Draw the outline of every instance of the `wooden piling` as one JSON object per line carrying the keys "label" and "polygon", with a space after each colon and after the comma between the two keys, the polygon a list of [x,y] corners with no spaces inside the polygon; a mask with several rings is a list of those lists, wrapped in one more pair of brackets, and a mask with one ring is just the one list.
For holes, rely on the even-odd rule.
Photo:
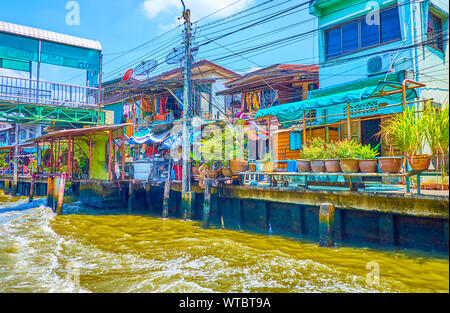
{"label": "wooden piling", "polygon": [[54,177],[49,176],[48,178],[47,176],[47,206],[52,208],[53,210],[53,200],[54,190],[53,192],[54,184]]}
{"label": "wooden piling", "polygon": [[170,193],[171,183],[170,179],[167,179],[165,183],[164,190],[164,194],[162,212],[162,216],[163,218],[167,218],[168,217],[169,207],[169,201]]}
{"label": "wooden piling", "polygon": [[133,186],[131,178],[129,181],[128,190],[128,213],[131,214],[132,207],[133,191]]}
{"label": "wooden piling", "polygon": [[57,212],[56,210],[57,215],[60,215],[62,212],[62,208],[64,196],[65,186],[66,174],[62,172],[59,184],[58,202],[57,205]]}
{"label": "wooden piling", "polygon": [[205,184],[204,198],[203,209],[203,224],[202,224],[205,229],[209,228],[210,211],[211,203],[211,192],[212,182],[210,179],[206,179]]}
{"label": "wooden piling", "polygon": [[184,220],[189,219],[191,218],[192,214],[192,192],[186,192],[182,197],[181,203]]}
{"label": "wooden piling", "polygon": [[335,242],[334,237],[334,211],[335,213],[334,205],[329,203],[321,203],[319,211],[319,246],[324,247],[333,247]]}
{"label": "wooden piling", "polygon": [[29,194],[29,202],[32,202],[33,201],[34,191],[35,181],[36,175],[34,172],[31,177],[30,189]]}

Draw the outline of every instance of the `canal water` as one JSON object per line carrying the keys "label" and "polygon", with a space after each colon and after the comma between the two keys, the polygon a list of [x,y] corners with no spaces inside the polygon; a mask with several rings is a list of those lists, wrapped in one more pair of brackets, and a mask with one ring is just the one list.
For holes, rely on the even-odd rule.
{"label": "canal water", "polygon": [[29,204],[26,198],[5,196],[0,190],[0,292],[449,292],[449,257],[421,252],[407,251],[385,251],[354,247],[320,248],[314,243],[261,234],[253,234],[234,230],[212,229],[206,230],[197,222],[138,215],[128,215],[126,211],[102,211],[85,208],[75,202],[64,206],[63,215],[57,217],[44,204],[44,198],[35,200]]}

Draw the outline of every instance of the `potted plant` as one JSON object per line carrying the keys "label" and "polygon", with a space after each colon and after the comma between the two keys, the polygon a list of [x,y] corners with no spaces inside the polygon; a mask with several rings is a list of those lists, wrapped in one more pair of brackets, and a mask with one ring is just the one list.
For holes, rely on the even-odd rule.
{"label": "potted plant", "polygon": [[232,177],[233,175],[233,171],[232,171],[230,166],[229,163],[230,163],[229,161],[225,161],[226,165],[224,164],[222,168],[221,167],[221,172],[222,176],[227,177]]}
{"label": "potted plant", "polygon": [[304,149],[300,151],[300,159],[297,159],[297,171],[300,172],[311,172],[311,164],[309,158],[309,156],[307,152],[305,154],[305,149]]}
{"label": "potted plant", "polygon": [[216,163],[214,160],[210,160],[205,163],[207,168],[206,173],[206,177],[209,178],[215,179],[216,178],[220,175],[220,169],[216,169]]}
{"label": "potted plant", "polygon": [[191,167],[192,175],[199,175],[199,168],[201,164],[200,159],[195,158],[194,153],[191,149],[190,153],[191,159]]}
{"label": "potted plant", "polygon": [[438,171],[440,170],[448,173],[448,163],[449,141],[449,105],[445,105],[443,108],[437,109],[433,108],[430,101],[426,103],[423,114],[425,129],[425,137],[430,147],[432,154],[433,154],[432,161],[434,168]]}
{"label": "potted plant", "polygon": [[416,113],[414,107],[411,109],[407,108],[401,113],[397,114],[390,119],[382,123],[380,131],[383,137],[399,147],[405,152],[408,158],[408,162],[412,169],[418,171],[422,171],[428,169],[431,161],[431,155],[421,153],[423,145],[425,141],[425,126],[426,122],[424,118],[416,116]]}
{"label": "potted plant", "polygon": [[361,145],[357,153],[358,156],[360,160],[359,161],[359,167],[362,173],[376,173],[377,171],[377,160],[376,158],[379,154],[378,149],[380,145],[378,144],[376,147],[372,148],[370,144],[368,145]]}
{"label": "potted plant", "polygon": [[345,141],[340,141],[335,143],[335,150],[336,158],[339,159],[340,165],[342,172],[347,173],[357,173],[359,170],[359,160],[357,159],[358,155],[359,145],[355,140],[348,141],[344,140]]}
{"label": "potted plant", "polygon": [[303,147],[302,155],[304,159],[308,159],[310,162],[311,170],[314,172],[326,172],[324,157],[326,156],[325,151],[325,141],[321,138],[317,137],[309,140],[307,144]]}
{"label": "potted plant", "polygon": [[334,173],[341,172],[342,170],[340,166],[340,161],[337,157],[336,145],[333,143],[327,143],[325,149],[325,167],[327,172]]}

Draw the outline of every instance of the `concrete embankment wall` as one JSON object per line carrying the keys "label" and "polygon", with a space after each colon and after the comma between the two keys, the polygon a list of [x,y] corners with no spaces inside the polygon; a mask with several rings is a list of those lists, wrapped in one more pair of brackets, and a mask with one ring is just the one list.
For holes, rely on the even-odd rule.
{"label": "concrete embankment wall", "polygon": [[[442,252],[449,252],[448,239],[448,199],[429,196],[416,196],[397,194],[373,194],[338,191],[304,190],[253,188],[228,185],[212,189],[210,212],[210,226],[245,230],[280,235],[317,241],[321,241],[321,227],[320,204],[329,203],[334,205],[333,215],[326,226],[334,239],[338,244],[354,244],[366,246],[394,248],[408,248]],[[128,185],[119,185],[115,183],[92,183],[80,184],[80,200],[89,205],[100,207],[117,207],[129,205],[132,212],[137,214],[148,213],[161,216],[164,190],[164,185],[155,186],[144,183],[134,184],[130,204],[128,197]],[[169,205],[169,218],[181,218],[185,215],[182,211],[180,185],[174,184],[170,192]],[[193,185],[192,212],[190,217],[194,220],[203,220],[203,211],[204,189]]]}

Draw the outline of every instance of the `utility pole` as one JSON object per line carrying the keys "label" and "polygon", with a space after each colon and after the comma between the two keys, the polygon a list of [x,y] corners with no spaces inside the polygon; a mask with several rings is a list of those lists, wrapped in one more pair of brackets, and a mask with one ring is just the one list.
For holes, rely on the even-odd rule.
{"label": "utility pole", "polygon": [[190,119],[191,115],[189,111],[191,107],[190,91],[191,71],[191,55],[190,38],[191,34],[190,9],[185,10],[184,2],[181,0],[184,9],[183,12],[183,17],[185,20],[185,36],[184,81],[183,108],[183,132],[182,155],[182,210],[184,215],[184,219],[191,217],[191,188],[190,153]]}

